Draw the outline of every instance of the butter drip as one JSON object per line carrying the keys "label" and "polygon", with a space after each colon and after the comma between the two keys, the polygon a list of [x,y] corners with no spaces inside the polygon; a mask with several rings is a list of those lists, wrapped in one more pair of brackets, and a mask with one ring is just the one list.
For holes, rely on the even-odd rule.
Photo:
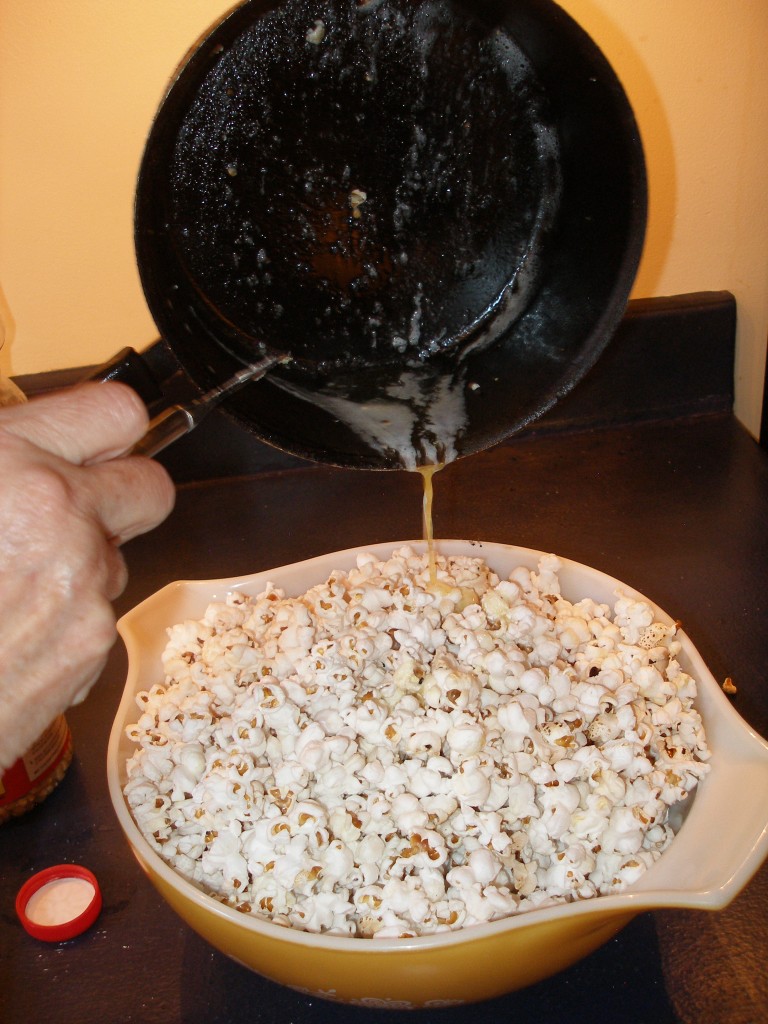
{"label": "butter drip", "polygon": [[433,482],[434,474],[444,467],[444,463],[419,466],[417,471],[422,475],[423,485],[423,537],[427,545],[430,589],[435,590],[438,584],[436,572],[436,562],[434,541],[433,510],[434,487]]}

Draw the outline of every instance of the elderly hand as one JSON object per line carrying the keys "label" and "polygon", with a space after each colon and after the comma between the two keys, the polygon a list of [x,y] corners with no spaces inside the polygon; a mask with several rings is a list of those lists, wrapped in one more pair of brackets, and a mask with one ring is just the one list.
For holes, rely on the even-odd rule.
{"label": "elderly hand", "polygon": [[86,384],[36,399],[26,404],[0,409],[0,770],[4,770],[25,752],[57,714],[84,697],[100,673],[115,638],[115,619],[110,602],[123,593],[128,573],[118,545],[162,522],[174,505],[174,488],[163,467],[145,458],[120,458],[144,434],[148,417],[143,403],[132,390],[118,383]]}

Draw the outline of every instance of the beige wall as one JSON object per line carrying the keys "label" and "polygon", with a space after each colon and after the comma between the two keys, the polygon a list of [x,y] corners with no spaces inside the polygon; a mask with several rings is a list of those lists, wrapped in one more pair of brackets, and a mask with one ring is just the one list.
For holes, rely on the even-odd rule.
{"label": "beige wall", "polygon": [[[99,362],[124,345],[144,346],[156,335],[137,280],[132,243],[132,196],[143,140],[171,70],[200,33],[227,8],[226,0],[133,0],[125,4],[91,0],[3,0],[0,9],[0,281],[12,316],[8,340],[0,356],[0,370],[20,374]],[[768,324],[768,60],[768,2],[759,0],[562,0],[562,5],[592,34],[622,77],[638,116],[650,167],[649,237],[633,295],[647,296],[723,288],[733,291],[738,301],[737,413],[753,433],[758,432]]]}

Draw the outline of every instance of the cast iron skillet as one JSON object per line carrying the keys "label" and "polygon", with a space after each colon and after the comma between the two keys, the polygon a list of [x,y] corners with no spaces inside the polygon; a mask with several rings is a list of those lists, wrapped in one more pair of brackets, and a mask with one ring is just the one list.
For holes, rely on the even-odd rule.
{"label": "cast iron skillet", "polygon": [[294,359],[240,390],[225,403],[225,412],[260,439],[296,455],[342,466],[380,469],[463,456],[488,448],[538,417],[583,376],[607,344],[623,313],[641,253],[646,215],[646,181],[641,144],[630,105],[611,67],[584,31],[551,0],[287,0],[251,0],[232,10],[194,49],[176,75],[151,127],[137,185],[135,227],[137,259],[146,298],[164,342],[201,392],[268,352],[288,352]]}

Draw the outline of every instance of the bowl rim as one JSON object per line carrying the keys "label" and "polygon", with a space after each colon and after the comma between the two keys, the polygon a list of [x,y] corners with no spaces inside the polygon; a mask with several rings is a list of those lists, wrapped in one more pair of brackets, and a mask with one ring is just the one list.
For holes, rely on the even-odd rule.
{"label": "bowl rim", "polygon": [[[734,763],[712,760],[712,771],[699,783],[689,810],[704,825],[715,787],[721,796],[732,793],[743,772],[749,771],[753,786],[742,786],[744,801],[730,800],[729,816],[741,829],[737,840],[723,844],[720,832],[715,850],[721,861],[718,870],[703,873],[690,885],[669,883],[671,870],[690,868],[680,837],[694,832],[690,820],[684,822],[674,842],[634,885],[621,893],[533,909],[495,921],[430,935],[370,941],[364,948],[382,953],[457,945],[560,920],[637,914],[646,910],[675,907],[709,910],[722,909],[737,895],[768,856],[768,743],[740,716],[713,677],[687,633],[678,628],[683,667],[697,678],[699,693],[696,702],[706,704],[705,728],[711,746],[730,748]],[[332,569],[350,569],[360,553],[382,558],[406,547],[422,553],[427,546],[420,539],[362,545],[239,576],[169,582],[121,616],[116,626],[129,655],[127,678],[110,733],[107,756],[108,785],[112,804],[125,837],[144,870],[153,874],[202,911],[273,940],[342,951],[360,951],[361,938],[303,931],[277,924],[268,919],[242,913],[223,904],[174,870],[148,843],[135,823],[123,795],[125,728],[136,708],[134,694],[140,687],[142,649],[133,631],[136,623],[166,606],[189,597],[203,607],[237,589],[257,594],[268,582],[293,592],[281,577],[306,576],[320,583]],[[533,568],[547,552],[514,545],[483,541],[439,540],[435,542],[438,554],[483,557],[494,570],[493,557]],[[567,597],[568,577],[586,577],[603,588],[650,602],[662,622],[676,621],[647,596],[606,573],[558,554],[562,588]],[[180,620],[172,616],[162,624],[168,626]],[[711,836],[711,821],[705,835]]]}

